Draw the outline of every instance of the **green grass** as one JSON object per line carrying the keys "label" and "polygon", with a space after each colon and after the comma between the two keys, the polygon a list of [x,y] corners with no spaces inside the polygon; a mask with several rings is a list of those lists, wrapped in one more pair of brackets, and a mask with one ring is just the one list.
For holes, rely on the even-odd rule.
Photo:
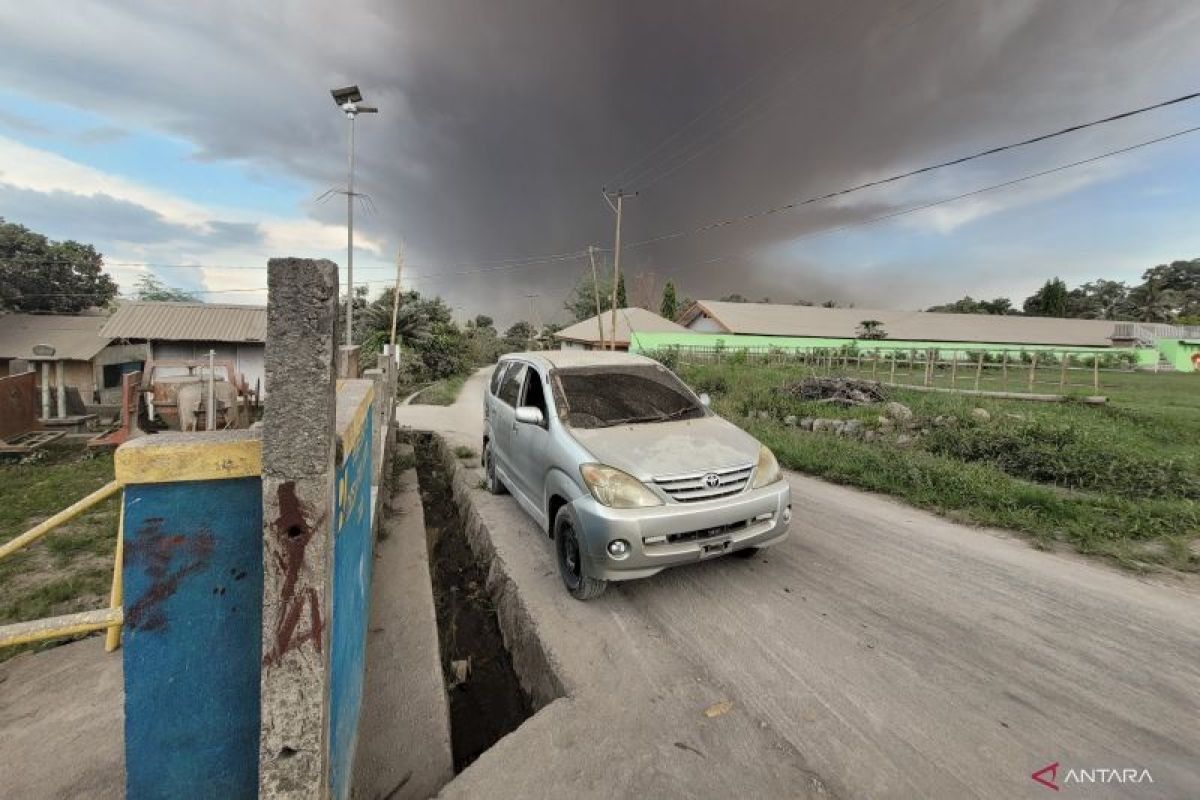
{"label": "green grass", "polygon": [[[697,389],[713,396],[715,410],[747,428],[773,449],[784,466],[841,483],[898,496],[911,503],[966,522],[1002,527],[1023,533],[1042,546],[1064,541],[1081,552],[1111,557],[1130,567],[1160,566],[1200,572],[1200,376],[1177,373],[1102,374],[1102,393],[1109,397],[1109,404],[1043,403],[891,389],[888,396],[912,408],[918,436],[905,446],[879,425],[880,406],[846,408],[796,399],[782,389],[805,376],[803,367],[724,365],[681,367],[679,373]],[[780,423],[788,415],[861,420],[880,437],[874,441],[803,431]],[[980,422],[970,415],[973,408],[987,409],[991,421]],[[768,411],[770,419],[746,418],[752,412]]]}
{"label": "green grass", "polygon": [[447,406],[453,404],[458,396],[466,379],[466,376],[453,376],[438,381],[425,388],[414,397],[411,403],[421,405],[434,405]]}
{"label": "green grass", "polygon": [[[108,600],[119,510],[119,497],[112,497],[0,562],[0,625],[102,607]],[[44,459],[30,463],[0,462],[0,543],[6,542],[113,479],[112,455],[87,453],[77,444],[47,447]],[[0,660],[4,660],[25,648],[0,649]]]}
{"label": "green grass", "polygon": [[474,459],[478,454],[470,447],[459,445],[454,448],[454,455],[460,459]]}

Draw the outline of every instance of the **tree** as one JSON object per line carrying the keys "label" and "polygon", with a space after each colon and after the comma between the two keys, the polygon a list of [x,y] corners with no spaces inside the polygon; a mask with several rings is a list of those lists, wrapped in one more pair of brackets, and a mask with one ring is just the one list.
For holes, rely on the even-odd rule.
{"label": "tree", "polygon": [[1011,299],[1000,297],[990,301],[976,300],[968,295],[960,300],[945,304],[928,307],[927,312],[944,313],[981,314],[1003,315],[1013,313]]}
{"label": "tree", "polygon": [[596,290],[599,290],[601,312],[611,310],[611,284],[603,276],[599,277],[598,287],[593,284],[590,270],[582,275],[580,280],[568,296],[564,302],[564,307],[572,317],[572,321],[580,321],[588,319],[596,315]]}
{"label": "tree", "polygon": [[627,308],[628,306],[625,283],[625,277],[623,273],[618,279],[617,294],[617,301],[616,299],[617,308]]}
{"label": "tree", "polygon": [[1031,316],[1054,317],[1065,317],[1068,310],[1068,291],[1065,283],[1060,278],[1056,277],[1047,281],[1036,293],[1025,300],[1023,306],[1024,312]]}
{"label": "tree", "polygon": [[678,314],[678,309],[675,286],[672,281],[668,280],[665,285],[660,308],[661,315],[666,319],[674,321]]}
{"label": "tree", "polygon": [[116,297],[118,286],[103,270],[103,257],[93,246],[71,241],[55,242],[21,225],[7,222],[0,216],[0,310],[75,313],[94,306],[105,306]]}
{"label": "tree", "polygon": [[880,340],[888,338],[888,334],[883,328],[883,323],[878,320],[871,319],[861,321],[856,332],[857,338],[867,340]]}
{"label": "tree", "polygon": [[516,349],[521,350],[525,350],[530,349],[530,342],[534,340],[538,332],[532,323],[522,320],[511,325],[505,333],[503,338],[506,344],[511,345]]}
{"label": "tree", "polygon": [[722,297],[721,296],[720,301],[724,302],[741,303],[745,303],[749,302],[747,298],[738,293],[733,293]]}
{"label": "tree", "polygon": [[[421,378],[431,378],[455,362],[470,366],[472,359],[472,341],[456,328],[453,322],[451,309],[439,297],[425,298],[414,290],[402,292],[397,318],[397,342],[406,361]],[[366,300],[365,286],[356,290],[355,313],[355,341],[363,343],[362,360],[370,365],[385,344],[390,342],[394,288],[388,288],[369,304]],[[448,357],[447,347],[459,347],[461,352],[454,358]],[[344,315],[344,302],[341,306]]]}
{"label": "tree", "polygon": [[633,307],[638,307],[653,311],[657,308],[661,294],[661,282],[656,273],[643,271],[633,276],[629,297],[629,301]]}
{"label": "tree", "polygon": [[161,302],[200,302],[196,296],[184,290],[167,286],[151,274],[146,274],[139,278],[134,287],[134,298],[140,301]]}
{"label": "tree", "polygon": [[1113,320],[1124,318],[1127,313],[1129,288],[1122,282],[1103,279],[1097,279],[1069,291],[1067,299],[1067,316],[1077,318]]}

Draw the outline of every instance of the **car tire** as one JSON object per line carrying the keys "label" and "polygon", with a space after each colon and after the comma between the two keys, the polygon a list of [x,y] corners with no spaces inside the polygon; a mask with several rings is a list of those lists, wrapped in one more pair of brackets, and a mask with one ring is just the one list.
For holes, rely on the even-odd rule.
{"label": "car tire", "polygon": [[567,590],[577,600],[586,601],[601,596],[607,587],[607,581],[594,579],[584,573],[584,562],[579,535],[580,526],[573,510],[569,505],[564,505],[557,513],[554,522],[554,537],[556,557],[560,575]]}
{"label": "car tire", "polygon": [[489,493],[496,495],[500,495],[504,494],[506,490],[502,482],[498,477],[496,470],[493,447],[490,441],[485,445],[483,457],[485,477],[485,485]]}
{"label": "car tire", "polygon": [[734,551],[731,555],[738,558],[745,559],[750,559],[759,554],[761,548],[757,547],[748,547]]}

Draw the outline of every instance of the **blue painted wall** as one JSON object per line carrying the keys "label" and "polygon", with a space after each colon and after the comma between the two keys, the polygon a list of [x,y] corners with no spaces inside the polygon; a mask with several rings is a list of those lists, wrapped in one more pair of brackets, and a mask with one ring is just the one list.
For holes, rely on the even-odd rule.
{"label": "blue painted wall", "polygon": [[250,798],[257,797],[262,585],[261,480],[257,478],[131,485],[125,488],[124,651],[126,790],[128,799],[197,797]]}
{"label": "blue painted wall", "polygon": [[361,707],[367,630],[369,613],[369,591],[373,562],[373,541],[371,525],[371,498],[373,413],[368,411],[360,434],[337,471],[337,497],[335,505],[335,530],[331,644],[331,777],[333,797],[343,800],[349,796],[358,723]]}

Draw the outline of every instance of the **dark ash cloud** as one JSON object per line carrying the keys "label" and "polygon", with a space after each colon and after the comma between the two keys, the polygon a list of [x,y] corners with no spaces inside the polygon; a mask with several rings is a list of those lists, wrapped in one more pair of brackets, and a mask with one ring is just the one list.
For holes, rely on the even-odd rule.
{"label": "dark ash cloud", "polygon": [[[628,204],[626,242],[738,214],[1192,90],[1200,4],[1111,0],[1009,0],[1003,3],[920,0],[900,3],[662,1],[575,3],[553,0],[380,2],[348,6],[130,3],[55,20],[24,7],[0,13],[7,40],[0,58],[0,77],[122,120],[122,124],[152,126],[190,139],[204,158],[238,159],[256,168],[285,170],[321,190],[342,182],[345,124],[330,102],[327,88],[355,81],[382,110],[359,125],[359,180],[379,211],[360,220],[364,232],[393,244],[403,235],[419,273],[449,272],[458,265],[611,244],[612,220],[599,189],[720,98],[729,100],[650,157],[629,186],[644,190]],[[971,280],[883,253],[857,271],[836,270],[802,249],[783,265],[763,252],[798,235],[905,206],[903,195],[878,192],[846,205],[817,207],[625,253],[628,271],[657,270],[694,298],[726,293],[914,307],[950,298]],[[428,283],[458,304],[489,309],[503,320],[526,314],[526,293],[538,292],[540,314],[550,318],[585,264],[568,262]],[[1083,141],[1107,142],[1107,134],[1046,147],[996,163],[1009,171],[1072,159]],[[311,205],[307,213],[330,223],[342,220],[339,204]],[[1123,132],[1126,142],[1148,128],[1132,122]],[[991,264],[978,262],[979,277],[991,282]]]}

